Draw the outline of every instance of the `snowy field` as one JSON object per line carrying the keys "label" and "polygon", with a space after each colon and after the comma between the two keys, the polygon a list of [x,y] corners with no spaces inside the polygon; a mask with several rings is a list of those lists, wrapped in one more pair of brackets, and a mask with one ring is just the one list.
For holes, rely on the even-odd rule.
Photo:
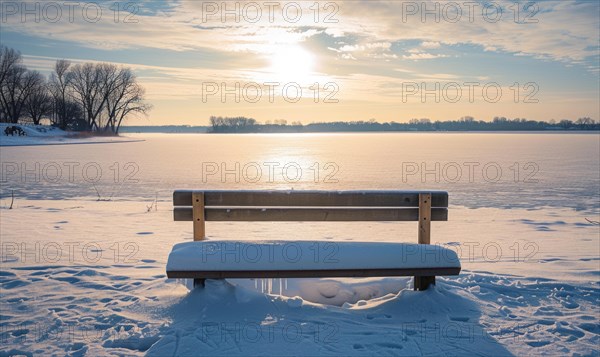
{"label": "snowy field", "polygon": [[[0,123],[0,146],[26,146],[49,145],[81,144],[104,143],[109,143],[130,142],[134,139],[123,137],[77,137],[58,128],[49,126],[39,125],[32,125],[14,124]],[[16,126],[21,128],[26,135],[22,136],[16,135],[5,135],[5,131],[7,127],[13,127]]]}
{"label": "snowy field", "polygon": [[[0,355],[70,355],[74,356],[129,355],[170,356],[288,355],[501,356],[505,355],[598,356],[600,341],[600,230],[593,222],[599,220],[598,136],[578,135],[551,137],[541,134],[503,146],[510,138],[501,134],[455,138],[438,134],[452,146],[444,154],[449,162],[497,162],[506,169],[512,160],[539,164],[538,182],[528,185],[507,179],[496,182],[413,181],[402,184],[398,162],[429,160],[436,153],[404,153],[404,158],[389,155],[418,137],[402,134],[375,138],[381,146],[357,145],[341,136],[311,136],[301,153],[295,137],[221,136],[224,146],[214,146],[214,136],[148,136],[136,144],[2,148],[2,187],[0,205],[1,266],[0,273]],[[413,292],[410,278],[246,280],[208,281],[205,289],[190,291],[183,282],[167,279],[165,272],[168,256],[173,245],[192,240],[191,222],[173,222],[170,194],[175,188],[287,188],[354,189],[371,187],[447,189],[450,196],[449,222],[432,222],[432,243],[454,250],[461,259],[461,276],[438,278],[436,287],[425,292]],[[381,223],[206,223],[209,240],[296,240],[332,243],[350,241],[417,242],[417,222]],[[314,183],[312,176],[294,184],[280,180],[273,184],[201,180],[200,162],[231,162],[232,158],[262,163],[277,158],[283,163],[295,160],[302,164],[334,162],[339,165],[338,183]],[[71,181],[64,173],[59,180],[42,168],[74,161],[82,167],[92,162],[104,169],[102,180],[91,182],[76,175]],[[108,169],[115,160],[127,175],[126,163],[136,163],[139,181],[114,180],[114,170]],[[175,169],[173,157],[180,157],[182,147],[192,151],[193,167]],[[380,152],[381,161],[353,155],[351,146]],[[23,176],[13,170],[34,167],[40,162],[41,178],[31,172]],[[229,139],[240,143],[223,150]],[[472,153],[471,145],[480,145],[479,153]],[[326,145],[336,146],[336,151],[326,151]],[[258,138],[254,145],[243,145]]]}

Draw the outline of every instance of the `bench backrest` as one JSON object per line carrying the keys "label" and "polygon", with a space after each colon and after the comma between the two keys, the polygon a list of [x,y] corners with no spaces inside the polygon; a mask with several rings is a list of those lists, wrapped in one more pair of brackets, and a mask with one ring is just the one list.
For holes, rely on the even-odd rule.
{"label": "bench backrest", "polygon": [[205,235],[205,221],[419,221],[419,243],[429,244],[430,221],[447,221],[448,193],[443,191],[311,191],[255,190],[251,191],[219,190],[202,191],[190,190],[178,190],[173,193],[174,221],[194,221],[194,240],[203,240]]}

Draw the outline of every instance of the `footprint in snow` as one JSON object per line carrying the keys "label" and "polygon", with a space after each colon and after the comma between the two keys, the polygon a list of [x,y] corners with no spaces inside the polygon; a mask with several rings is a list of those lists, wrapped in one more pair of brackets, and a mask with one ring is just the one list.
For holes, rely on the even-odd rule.
{"label": "footprint in snow", "polygon": [[392,349],[399,350],[403,349],[403,346],[399,344],[386,342],[381,342],[383,343],[377,343],[376,345],[380,347]]}
{"label": "footprint in snow", "polygon": [[570,341],[576,340],[581,338],[585,336],[584,332],[576,329],[559,326],[556,327],[548,330],[550,332],[566,338]]}
{"label": "footprint in snow", "polygon": [[571,301],[563,301],[561,302],[564,307],[568,309],[575,309],[579,307],[580,305],[578,303]]}
{"label": "footprint in snow", "polygon": [[528,341],[525,343],[532,347],[542,347],[547,345],[550,344],[550,341]]}
{"label": "footprint in snow", "polygon": [[381,319],[386,318],[388,319],[392,317],[391,315],[387,314],[368,314],[367,313],[366,318],[370,320],[375,319]]}
{"label": "footprint in snow", "polygon": [[449,317],[451,321],[462,322],[467,322],[469,321],[469,317],[463,316],[451,316]]}
{"label": "footprint in snow", "polygon": [[543,320],[538,320],[537,323],[539,325],[544,325],[548,326],[550,325],[554,325],[555,322],[553,320],[541,319]]}
{"label": "footprint in snow", "polygon": [[595,323],[581,323],[578,327],[588,332],[598,335],[600,335],[600,325]]}

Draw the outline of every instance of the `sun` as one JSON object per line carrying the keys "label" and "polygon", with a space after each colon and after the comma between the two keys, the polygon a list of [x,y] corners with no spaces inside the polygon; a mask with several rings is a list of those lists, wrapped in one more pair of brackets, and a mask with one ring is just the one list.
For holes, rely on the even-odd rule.
{"label": "sun", "polygon": [[313,54],[298,45],[288,45],[277,48],[275,52],[272,54],[270,71],[277,81],[282,82],[297,82],[299,83],[308,81],[313,72],[314,58]]}

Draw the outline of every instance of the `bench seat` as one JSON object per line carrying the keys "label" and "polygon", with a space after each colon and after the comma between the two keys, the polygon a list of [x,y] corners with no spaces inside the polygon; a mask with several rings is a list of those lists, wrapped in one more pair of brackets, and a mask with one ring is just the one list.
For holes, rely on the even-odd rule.
{"label": "bench seat", "polygon": [[218,278],[287,278],[320,277],[425,276],[458,275],[461,269],[460,261],[456,253],[452,250],[435,245],[385,242],[354,242],[290,241],[204,240],[176,244],[169,255],[167,266],[167,277],[174,278],[213,279]]}

